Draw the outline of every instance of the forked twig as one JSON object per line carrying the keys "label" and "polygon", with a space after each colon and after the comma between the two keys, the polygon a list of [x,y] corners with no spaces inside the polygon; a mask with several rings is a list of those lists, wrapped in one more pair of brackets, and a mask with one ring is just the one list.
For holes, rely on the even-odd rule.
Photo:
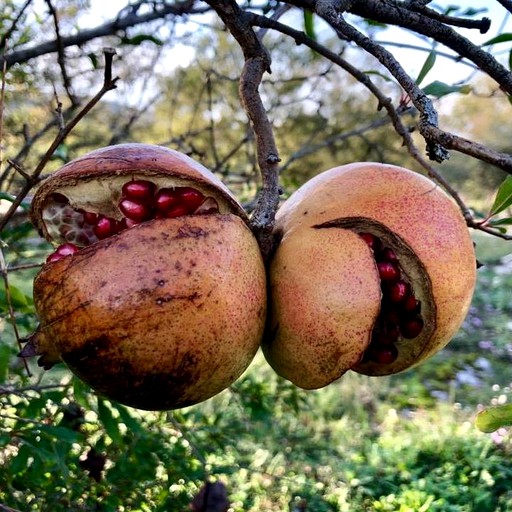
{"label": "forked twig", "polygon": [[8,222],[27,195],[38,181],[43,170],[50,160],[53,154],[58,147],[75,127],[92,109],[102,98],[107,92],[116,88],[119,77],[112,77],[112,66],[115,50],[111,48],[104,48],[105,63],[104,80],[102,87],[95,96],[91,98],[88,102],[59,132],[29,178],[25,180],[25,184],[15,198],[6,214],[0,220],[0,232],[4,229]]}

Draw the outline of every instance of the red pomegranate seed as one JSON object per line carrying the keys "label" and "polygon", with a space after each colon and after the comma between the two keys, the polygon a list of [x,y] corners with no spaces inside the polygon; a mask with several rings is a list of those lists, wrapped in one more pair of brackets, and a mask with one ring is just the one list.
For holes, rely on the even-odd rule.
{"label": "red pomegranate seed", "polygon": [[46,263],[49,263],[57,261],[63,259],[65,256],[58,253],[59,252],[55,252],[51,254],[46,258]]}
{"label": "red pomegranate seed", "polygon": [[137,202],[150,203],[153,199],[155,191],[155,184],[149,181],[145,180],[132,180],[124,184],[122,188],[122,192],[123,196],[129,199],[133,200]]}
{"label": "red pomegranate seed", "polygon": [[75,245],[71,243],[68,242],[61,245],[57,248],[56,252],[62,256],[66,256],[71,255],[79,251],[79,248]]}
{"label": "red pomegranate seed", "polygon": [[177,204],[177,195],[173,189],[167,188],[161,188],[157,193],[155,197],[154,205],[158,213],[164,213]]}
{"label": "red pomegranate seed", "polygon": [[411,313],[419,313],[421,309],[421,302],[417,300],[414,296],[415,295],[409,295],[405,300],[403,304],[403,308],[406,312]]}
{"label": "red pomegranate seed", "polygon": [[400,330],[403,337],[407,339],[411,339],[415,338],[422,332],[424,325],[423,320],[419,317],[405,321],[400,327]]}
{"label": "red pomegranate seed", "polygon": [[54,262],[74,254],[79,251],[79,248],[75,245],[71,243],[64,243],[57,248],[55,252],[51,254],[47,257],[46,262]]}
{"label": "red pomegranate seed", "polygon": [[84,217],[84,222],[87,224],[92,225],[96,224],[98,218],[98,214],[92,212],[82,211],[83,219]]}
{"label": "red pomegranate seed", "polygon": [[387,293],[389,300],[395,303],[399,303],[405,300],[410,294],[410,285],[404,281],[398,280],[390,285],[387,291]]}
{"label": "red pomegranate seed", "polygon": [[131,228],[139,224],[139,222],[134,221],[125,217],[120,221],[120,228],[121,232],[122,230]]}
{"label": "red pomegranate seed", "polygon": [[363,232],[364,233],[359,233],[359,234],[368,245],[368,246],[376,252],[380,249],[381,243],[380,239],[371,233]]}
{"label": "red pomegranate seed", "polygon": [[117,223],[114,219],[101,215],[100,214],[96,223],[93,228],[93,231],[97,238],[101,240],[109,237],[116,233],[118,229]]}
{"label": "red pomegranate seed", "polygon": [[176,205],[176,206],[172,208],[168,211],[165,213],[165,217],[168,218],[174,218],[182,216],[189,214],[189,211],[187,207],[182,205]]}
{"label": "red pomegranate seed", "polygon": [[381,261],[392,262],[396,262],[399,260],[398,259],[395,252],[390,248],[384,248],[379,254],[379,258]]}
{"label": "red pomegranate seed", "polygon": [[193,213],[203,202],[205,199],[204,195],[196,189],[189,187],[180,187],[176,189],[179,203],[187,207],[189,213]]}
{"label": "red pomegranate seed", "polygon": [[382,305],[381,313],[381,317],[385,322],[387,324],[397,325],[401,319],[401,315],[395,304],[391,303],[386,303]]}
{"label": "red pomegranate seed", "polygon": [[382,261],[384,262],[378,262],[377,265],[379,275],[382,281],[394,281],[400,278],[400,272],[399,268],[397,264],[392,262]]}
{"label": "red pomegranate seed", "polygon": [[397,347],[393,344],[383,346],[375,347],[371,347],[369,355],[371,360],[380,364],[389,364],[393,362],[397,359],[398,355],[398,351]]}
{"label": "red pomegranate seed", "polygon": [[131,220],[139,223],[148,220],[152,217],[152,210],[150,206],[141,202],[137,202],[130,199],[124,198],[119,203],[119,208],[125,217]]}
{"label": "red pomegranate seed", "polygon": [[384,345],[393,344],[397,342],[400,335],[399,331],[397,327],[393,327],[392,329],[380,330],[374,333],[372,337],[372,343],[379,345]]}

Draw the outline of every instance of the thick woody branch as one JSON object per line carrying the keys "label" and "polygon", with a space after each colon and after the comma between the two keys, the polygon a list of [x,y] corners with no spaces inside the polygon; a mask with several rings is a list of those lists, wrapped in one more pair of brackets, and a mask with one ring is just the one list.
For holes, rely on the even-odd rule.
{"label": "thick woody branch", "polygon": [[275,216],[279,201],[278,168],[279,158],[272,127],[259,93],[259,88],[264,72],[270,72],[270,55],[255,33],[250,22],[251,18],[250,13],[243,12],[235,1],[227,0],[214,1],[207,0],[208,4],[214,8],[230,32],[239,44],[244,55],[245,61],[241,76],[239,89],[242,103],[251,121],[256,138],[258,163],[262,179],[262,185],[251,220],[251,226],[258,240],[263,256],[267,258],[272,248],[272,233]]}
{"label": "thick woody branch", "polygon": [[[441,185],[454,199],[463,214],[468,226],[485,231],[508,240],[509,236],[503,234],[494,229],[483,226],[474,218],[470,210],[455,189],[444,178],[422,155],[414,143],[409,130],[402,121],[401,113],[373,82],[367,74],[361,71],[341,57],[301,32],[279,22],[253,13],[253,24],[268,29],[272,29],[291,37],[299,44],[305,44],[313,50],[349,73],[369,90],[378,99],[379,107],[386,110],[396,132],[401,138],[410,155],[421,165],[428,175]],[[464,153],[490,163],[512,173],[512,156],[496,152],[486,147],[459,137],[436,128],[432,128],[431,138],[436,139],[444,146]],[[337,139],[341,138],[351,133],[339,135]],[[289,160],[281,169],[285,168],[291,162]],[[315,150],[313,146],[310,150]]]}
{"label": "thick woody branch", "polygon": [[438,143],[430,140],[425,135],[425,129],[431,126],[438,127],[438,115],[431,101],[417,85],[413,79],[408,75],[391,53],[370,39],[344,20],[343,16],[334,8],[330,1],[317,2],[316,12],[340,34],[347,39],[352,41],[379,60],[391,73],[409,95],[413,103],[420,113],[419,130],[427,142],[427,153],[430,159],[441,162],[450,157],[445,148]]}

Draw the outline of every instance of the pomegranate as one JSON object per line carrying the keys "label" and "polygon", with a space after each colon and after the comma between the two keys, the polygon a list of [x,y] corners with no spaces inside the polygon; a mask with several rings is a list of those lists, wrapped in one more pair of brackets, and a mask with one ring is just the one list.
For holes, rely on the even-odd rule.
{"label": "pomegranate", "polygon": [[266,316],[266,294],[265,271],[258,245],[249,228],[244,210],[231,193],[212,173],[185,155],[162,147],[140,144],[123,144],[94,151],[67,164],[43,182],[33,198],[32,219],[41,234],[57,247],[34,280],[34,300],[41,324],[19,354],[23,357],[39,355],[39,364],[48,369],[60,360],[101,395],[127,405],[148,410],[164,410],[188,406],[210,398],[232,384],[250,364],[259,346]]}
{"label": "pomegranate", "polygon": [[302,186],[279,209],[276,220],[276,250],[270,265],[270,314],[262,351],[276,372],[302,388],[313,389],[328,385],[349,370],[373,376],[394,374],[415,366],[445,346],[459,328],[469,308],[476,280],[476,263],[473,244],[463,217],[454,202],[432,180],[404,168],[376,163],[357,163],[334,168],[318,175]]}

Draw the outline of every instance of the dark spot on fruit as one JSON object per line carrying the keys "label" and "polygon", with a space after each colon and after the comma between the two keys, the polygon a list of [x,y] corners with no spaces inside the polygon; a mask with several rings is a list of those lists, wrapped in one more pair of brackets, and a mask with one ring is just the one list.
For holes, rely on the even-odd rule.
{"label": "dark spot on fruit", "polygon": [[188,238],[203,238],[209,236],[209,232],[197,226],[183,226],[178,229],[178,232],[175,238],[177,239]]}

